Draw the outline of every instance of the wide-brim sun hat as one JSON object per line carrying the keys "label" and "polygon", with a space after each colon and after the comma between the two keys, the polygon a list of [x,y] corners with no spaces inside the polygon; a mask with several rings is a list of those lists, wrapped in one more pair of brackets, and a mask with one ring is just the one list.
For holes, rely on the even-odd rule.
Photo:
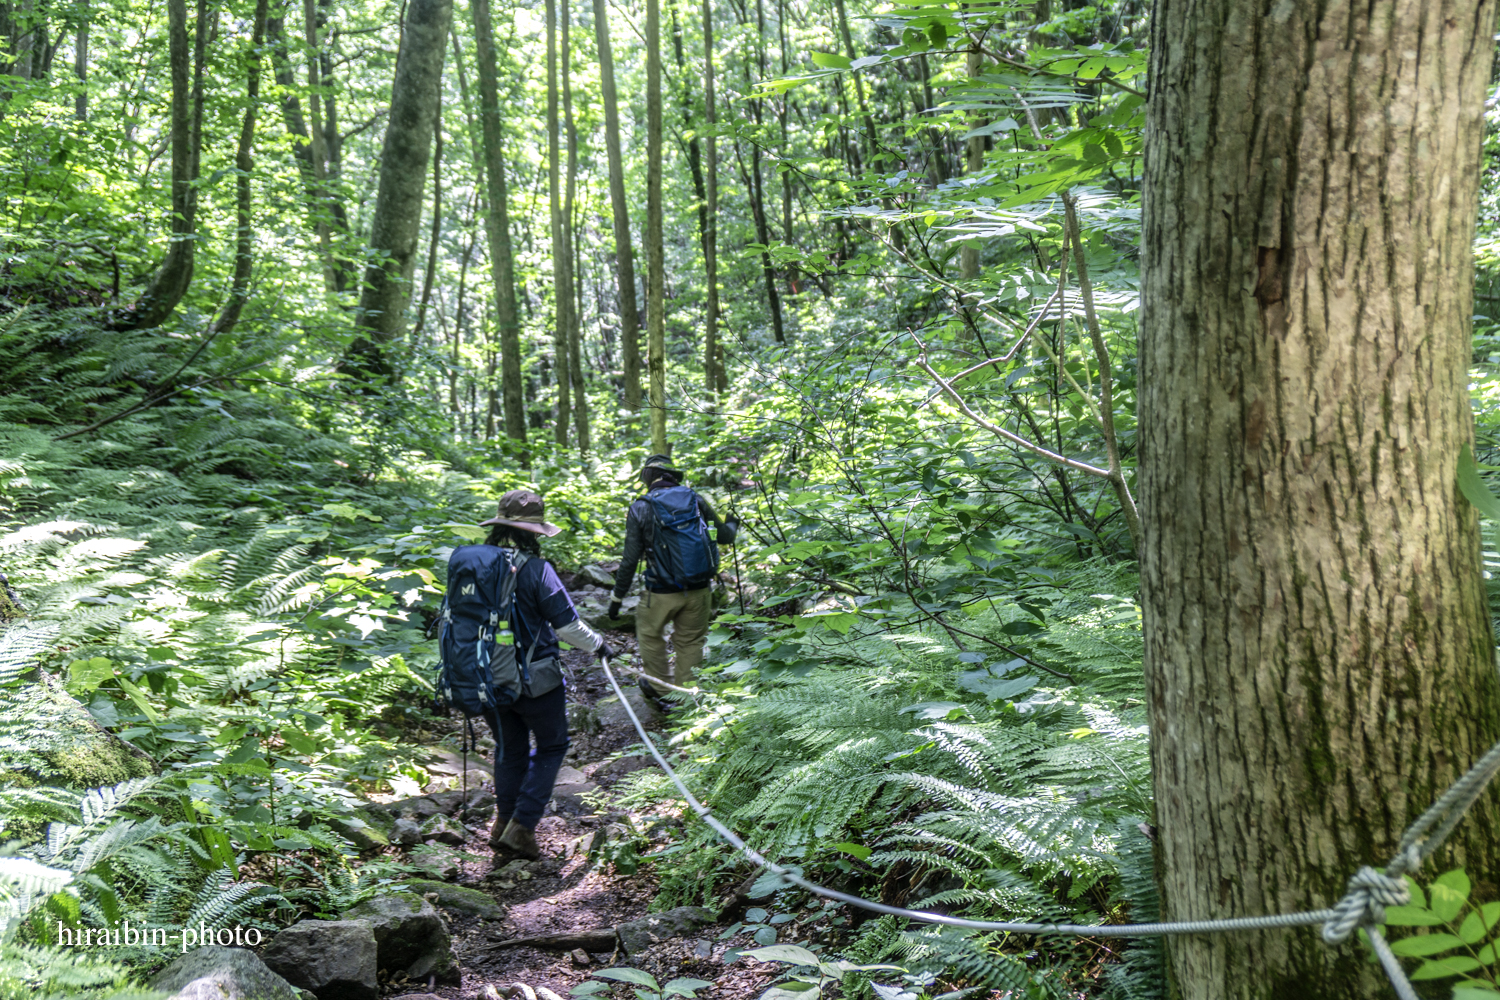
{"label": "wide-brim sun hat", "polygon": [[560,533],[561,527],[545,521],[545,505],[542,496],[527,490],[512,490],[499,498],[497,515],[480,523],[481,526],[504,525],[550,537]]}

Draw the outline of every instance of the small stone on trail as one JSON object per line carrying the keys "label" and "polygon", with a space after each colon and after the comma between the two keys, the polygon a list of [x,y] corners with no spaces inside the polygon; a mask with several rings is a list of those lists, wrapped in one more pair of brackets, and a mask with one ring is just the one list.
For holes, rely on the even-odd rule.
{"label": "small stone on trail", "polygon": [[391,1000],[445,1000],[437,994],[429,993],[412,993],[410,994],[404,994],[391,998]]}
{"label": "small stone on trail", "polygon": [[712,943],[706,940],[699,940],[695,945],[693,953],[694,957],[700,959],[708,959],[712,957],[713,949]]}
{"label": "small stone on trail", "polygon": [[467,836],[465,830],[461,824],[445,815],[438,815],[432,817],[421,826],[420,833],[425,838],[429,838],[439,843],[458,848],[464,844]]}
{"label": "small stone on trail", "polygon": [[581,948],[575,948],[570,953],[573,963],[577,966],[588,966],[592,961],[587,951]]}

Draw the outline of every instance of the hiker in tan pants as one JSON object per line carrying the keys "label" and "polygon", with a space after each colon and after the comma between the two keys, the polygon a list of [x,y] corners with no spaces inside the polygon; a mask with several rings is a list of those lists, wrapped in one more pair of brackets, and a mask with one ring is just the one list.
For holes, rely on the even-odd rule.
{"label": "hiker in tan pants", "polygon": [[[691,687],[694,683],[694,671],[702,663],[704,645],[712,617],[711,592],[708,588],[676,593],[657,593],[647,590],[637,608],[637,637],[642,669],[650,675],[682,687]],[[673,626],[672,636],[676,654],[675,662],[669,674],[666,644],[666,630],[669,623]]]}
{"label": "hiker in tan pants", "polygon": [[[611,619],[619,616],[621,603],[632,584],[638,563],[644,557],[647,563],[644,592],[637,610],[637,638],[643,670],[650,676],[685,688],[694,685],[693,672],[702,662],[704,644],[712,617],[711,583],[719,567],[718,543],[733,543],[738,525],[734,520],[720,522],[707,502],[682,484],[683,472],[671,466],[667,455],[650,455],[639,473],[648,490],[645,496],[634,501],[627,512],[624,552],[608,614]],[[669,671],[665,636],[670,623],[676,656],[675,667]],[[648,697],[657,698],[664,692],[642,677],[639,687]],[[710,537],[709,525],[717,526],[716,537]]]}

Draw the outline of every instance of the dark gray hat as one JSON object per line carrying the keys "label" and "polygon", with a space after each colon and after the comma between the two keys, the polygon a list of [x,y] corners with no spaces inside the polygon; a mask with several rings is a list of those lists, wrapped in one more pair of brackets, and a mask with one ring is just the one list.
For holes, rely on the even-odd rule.
{"label": "dark gray hat", "polygon": [[679,469],[674,467],[669,456],[661,454],[653,454],[645,460],[639,474],[644,480],[650,470],[655,470],[679,480],[683,477],[683,472]]}
{"label": "dark gray hat", "polygon": [[499,499],[497,516],[481,522],[481,526],[496,525],[505,525],[550,537],[560,532],[561,528],[544,520],[545,510],[544,500],[539,494],[526,490],[514,490],[506,493]]}

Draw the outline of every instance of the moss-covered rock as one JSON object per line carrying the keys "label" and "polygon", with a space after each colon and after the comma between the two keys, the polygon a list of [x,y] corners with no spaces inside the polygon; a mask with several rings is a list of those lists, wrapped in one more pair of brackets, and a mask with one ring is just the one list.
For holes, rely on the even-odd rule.
{"label": "moss-covered rock", "polygon": [[496,900],[484,892],[446,883],[431,880],[413,879],[405,883],[413,892],[426,896],[430,894],[434,897],[437,906],[459,913],[478,916],[485,919],[501,919],[506,911]]}
{"label": "moss-covered rock", "polygon": [[7,692],[6,705],[8,745],[0,746],[0,772],[13,772],[29,776],[44,783],[83,788],[107,786],[156,773],[155,763],[144,753],[121,740],[98,724],[85,708],[41,672],[14,692]]}

